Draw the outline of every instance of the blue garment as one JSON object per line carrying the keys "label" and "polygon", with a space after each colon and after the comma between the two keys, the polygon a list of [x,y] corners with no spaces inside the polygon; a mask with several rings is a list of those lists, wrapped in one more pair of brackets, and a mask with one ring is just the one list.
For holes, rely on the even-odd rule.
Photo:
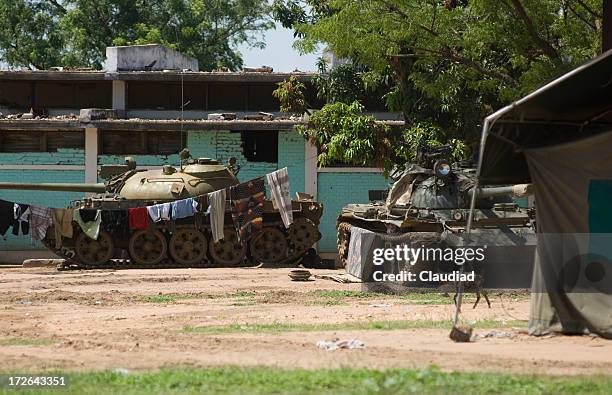
{"label": "blue garment", "polygon": [[196,211],[198,205],[197,201],[192,198],[175,201],[171,203],[172,211],[172,219],[178,219],[192,216]]}

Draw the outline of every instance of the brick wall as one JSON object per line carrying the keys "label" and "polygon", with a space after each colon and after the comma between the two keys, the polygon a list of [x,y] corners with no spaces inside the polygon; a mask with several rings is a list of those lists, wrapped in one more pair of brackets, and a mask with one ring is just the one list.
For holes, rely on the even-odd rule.
{"label": "brick wall", "polygon": [[109,164],[125,164],[125,156],[130,156],[134,158],[138,166],[158,166],[167,164],[170,165],[179,166],[180,163],[178,154],[172,155],[98,155],[98,165]]}
{"label": "brick wall", "polygon": [[324,211],[320,226],[320,230],[322,234],[322,238],[318,245],[321,252],[336,252],[337,237],[335,227],[337,218],[343,206],[349,203],[368,203],[369,199],[368,195],[368,191],[374,189],[385,189],[389,187],[389,183],[381,173],[318,173],[318,201],[324,203]]}
{"label": "brick wall", "polygon": [[0,164],[11,165],[84,165],[85,161],[85,154],[83,149],[64,149],[60,148],[55,152],[36,152],[14,153],[0,153]]}
{"label": "brick wall", "polygon": [[296,132],[279,132],[278,157],[278,168],[287,167],[290,180],[290,186],[292,198],[295,199],[295,192],[305,192],[305,139]]}

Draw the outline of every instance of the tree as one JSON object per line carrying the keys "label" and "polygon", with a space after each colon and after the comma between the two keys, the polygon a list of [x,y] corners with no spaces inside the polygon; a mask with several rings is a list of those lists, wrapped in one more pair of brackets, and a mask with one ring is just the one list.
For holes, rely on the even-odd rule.
{"label": "tree", "polygon": [[[242,59],[234,47],[245,42],[253,46],[263,47],[264,43],[259,40],[261,33],[274,25],[268,16],[270,9],[267,0],[48,0],[0,0],[0,58],[9,65],[30,67],[42,69],[57,65],[101,67],[105,59],[105,46],[158,43],[166,45],[198,59],[201,70],[211,70],[221,66],[234,70],[242,67]],[[19,48],[14,48],[14,42],[20,42]]]}
{"label": "tree", "polygon": [[55,7],[45,2],[28,2],[24,0],[1,0],[0,5],[0,59],[10,65],[32,67],[39,69],[44,69],[59,64],[62,57],[61,50],[64,45],[64,38],[57,28],[60,15]]}
{"label": "tree", "polygon": [[387,174],[393,166],[391,142],[388,138],[388,126],[377,122],[372,116],[362,115],[364,108],[358,101],[348,104],[337,102],[325,106],[311,116],[307,126],[299,125],[298,130],[302,135],[318,148],[318,162],[320,166],[328,166],[340,163],[355,166],[374,166],[384,169]]}
{"label": "tree", "polygon": [[[475,144],[481,121],[485,115],[599,54],[601,34],[602,0],[438,0],[307,0],[299,3],[303,10],[314,10],[310,17],[293,18],[298,40],[296,44],[303,52],[313,51],[322,43],[339,56],[350,59],[376,73],[393,76],[394,86],[386,98],[390,109],[403,111],[408,123],[429,122]],[[288,10],[295,9],[296,0],[283,3],[292,5]],[[284,21],[288,24],[293,20],[288,18]],[[317,8],[312,4],[325,4]]]}

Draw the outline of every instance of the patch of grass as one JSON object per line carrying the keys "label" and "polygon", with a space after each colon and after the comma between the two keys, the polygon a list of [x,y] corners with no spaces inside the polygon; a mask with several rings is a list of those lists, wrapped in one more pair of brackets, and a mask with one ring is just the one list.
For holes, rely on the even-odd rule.
{"label": "patch of grass", "polygon": [[[219,367],[202,369],[168,369],[152,372],[132,372],[125,374],[107,371],[68,373],[68,387],[57,390],[41,389],[0,389],[0,394],[46,394],[50,393],[73,394],[99,394],[117,393],[134,395],[145,394],[285,394],[343,394],[350,395],[383,394],[449,394],[466,393],[478,395],[493,394],[541,395],[546,394],[584,394],[591,395],[608,394],[612,384],[612,377],[606,376],[558,377],[487,373],[449,373],[433,368],[421,370],[404,369],[374,370],[345,368],[341,369],[297,370],[270,368]],[[54,371],[53,376],[66,374]]]}
{"label": "patch of grass", "polygon": [[[285,323],[277,322],[266,324],[235,324],[215,326],[190,326],[183,328],[183,331],[191,333],[222,334],[231,333],[285,332],[302,332],[325,331],[354,330],[391,330],[414,329],[450,329],[452,325],[451,321],[441,320],[442,321],[426,320],[398,320],[394,321],[352,321],[341,323],[306,324],[294,323]],[[511,321],[481,320],[470,324],[476,328],[482,328],[526,327],[526,323],[522,321]]]}
{"label": "patch of grass", "polygon": [[0,346],[38,346],[51,345],[56,343],[56,341],[52,339],[38,338],[5,338],[0,340]]}
{"label": "patch of grass", "polygon": [[241,298],[247,298],[256,296],[255,292],[243,291],[233,292],[235,293],[215,294],[194,293],[176,294],[162,294],[141,296],[133,298],[134,301],[152,303],[174,303],[180,300],[199,299],[218,299]]}
{"label": "patch of grass", "polygon": [[178,296],[174,295],[166,294],[168,295],[149,295],[138,298],[139,301],[151,303],[175,303],[179,298]]}
{"label": "patch of grass", "polygon": [[257,295],[253,292],[249,291],[238,291],[236,292],[228,295],[229,297],[244,298],[248,298],[256,296]]}
{"label": "patch of grass", "polygon": [[318,290],[309,292],[309,294],[314,296],[328,298],[370,298],[385,297],[389,297],[390,295],[382,293],[370,292],[365,291],[345,290]]}

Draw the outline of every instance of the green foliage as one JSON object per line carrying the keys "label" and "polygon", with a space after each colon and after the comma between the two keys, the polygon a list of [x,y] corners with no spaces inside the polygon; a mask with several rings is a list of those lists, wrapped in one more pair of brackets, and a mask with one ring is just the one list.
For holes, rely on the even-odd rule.
{"label": "green foliage", "polygon": [[135,1],[131,0],[64,0],[50,1],[28,0],[0,0],[0,59],[12,66],[23,66],[44,69],[54,66],[84,66],[101,67],[104,60],[106,46],[157,43],[166,45],[198,59],[201,70],[210,70],[220,67],[226,67],[233,70],[242,67],[241,55],[234,49],[240,42],[263,48],[263,43],[258,40],[259,34],[274,25],[268,18],[270,7],[266,0],[190,0],[186,1],[164,0]]}
{"label": "green foliage", "polygon": [[304,92],[306,88],[304,84],[298,80],[296,76],[291,76],[289,79],[278,83],[278,88],[273,92],[273,96],[279,100],[280,104],[280,111],[282,112],[303,114],[307,108]]}
{"label": "green foliage", "polygon": [[344,64],[335,68],[328,73],[326,70],[326,65],[324,61],[319,63],[319,74],[312,79],[313,84],[317,89],[317,96],[329,103],[341,102],[347,104],[357,101],[363,101],[365,98],[365,85],[357,68],[351,64]]}
{"label": "green foliage", "polygon": [[291,4],[299,4],[307,16],[283,21],[295,29],[299,38],[295,45],[305,52],[312,52],[325,45],[339,57],[348,58],[381,76],[391,73],[394,87],[386,96],[388,107],[394,110],[401,109],[409,123],[429,121],[458,138],[476,145],[482,119],[486,115],[593,57],[600,51],[602,0],[507,0],[434,1],[428,0],[325,0],[326,12],[309,11],[314,0],[299,1],[291,0]]}
{"label": "green foliage", "polygon": [[318,147],[319,151],[318,161],[320,166],[329,166],[339,164],[358,166],[373,166],[388,170],[392,168],[393,164],[391,157],[391,145],[388,137],[389,127],[379,123],[371,116],[362,115],[363,107],[358,101],[349,105],[341,102],[331,104],[328,104],[311,116],[307,126],[299,126],[298,131],[306,138]]}
{"label": "green foliage", "polygon": [[418,158],[418,151],[420,148],[433,147],[439,147],[445,145],[450,145],[452,150],[452,157],[447,159],[453,161],[459,161],[467,159],[469,152],[467,145],[461,140],[452,138],[438,127],[426,122],[412,124],[409,128],[404,131],[401,143],[395,146],[395,156],[400,159],[399,164],[408,163],[414,163]]}
{"label": "green foliage", "polygon": [[400,134],[390,132],[389,127],[377,121],[371,116],[362,115],[364,108],[357,100],[349,105],[339,102],[325,105],[322,109],[312,115],[307,126],[298,126],[298,130],[305,138],[318,147],[319,152],[318,163],[321,167],[338,165],[361,166],[369,166],[381,168],[387,175],[395,168],[400,168],[407,163],[414,163],[418,158],[419,149],[426,147],[438,147],[444,145],[450,145],[452,150],[452,157],[448,160],[457,161],[468,159],[469,150],[464,141],[453,138],[451,134],[428,122],[415,123]]}
{"label": "green foliage", "polygon": [[17,66],[32,66],[38,68],[46,68],[50,66],[59,64],[62,56],[61,51],[64,41],[61,33],[57,28],[57,23],[61,14],[52,6],[46,3],[25,1],[26,0],[0,0],[0,48],[1,60],[10,65]]}

